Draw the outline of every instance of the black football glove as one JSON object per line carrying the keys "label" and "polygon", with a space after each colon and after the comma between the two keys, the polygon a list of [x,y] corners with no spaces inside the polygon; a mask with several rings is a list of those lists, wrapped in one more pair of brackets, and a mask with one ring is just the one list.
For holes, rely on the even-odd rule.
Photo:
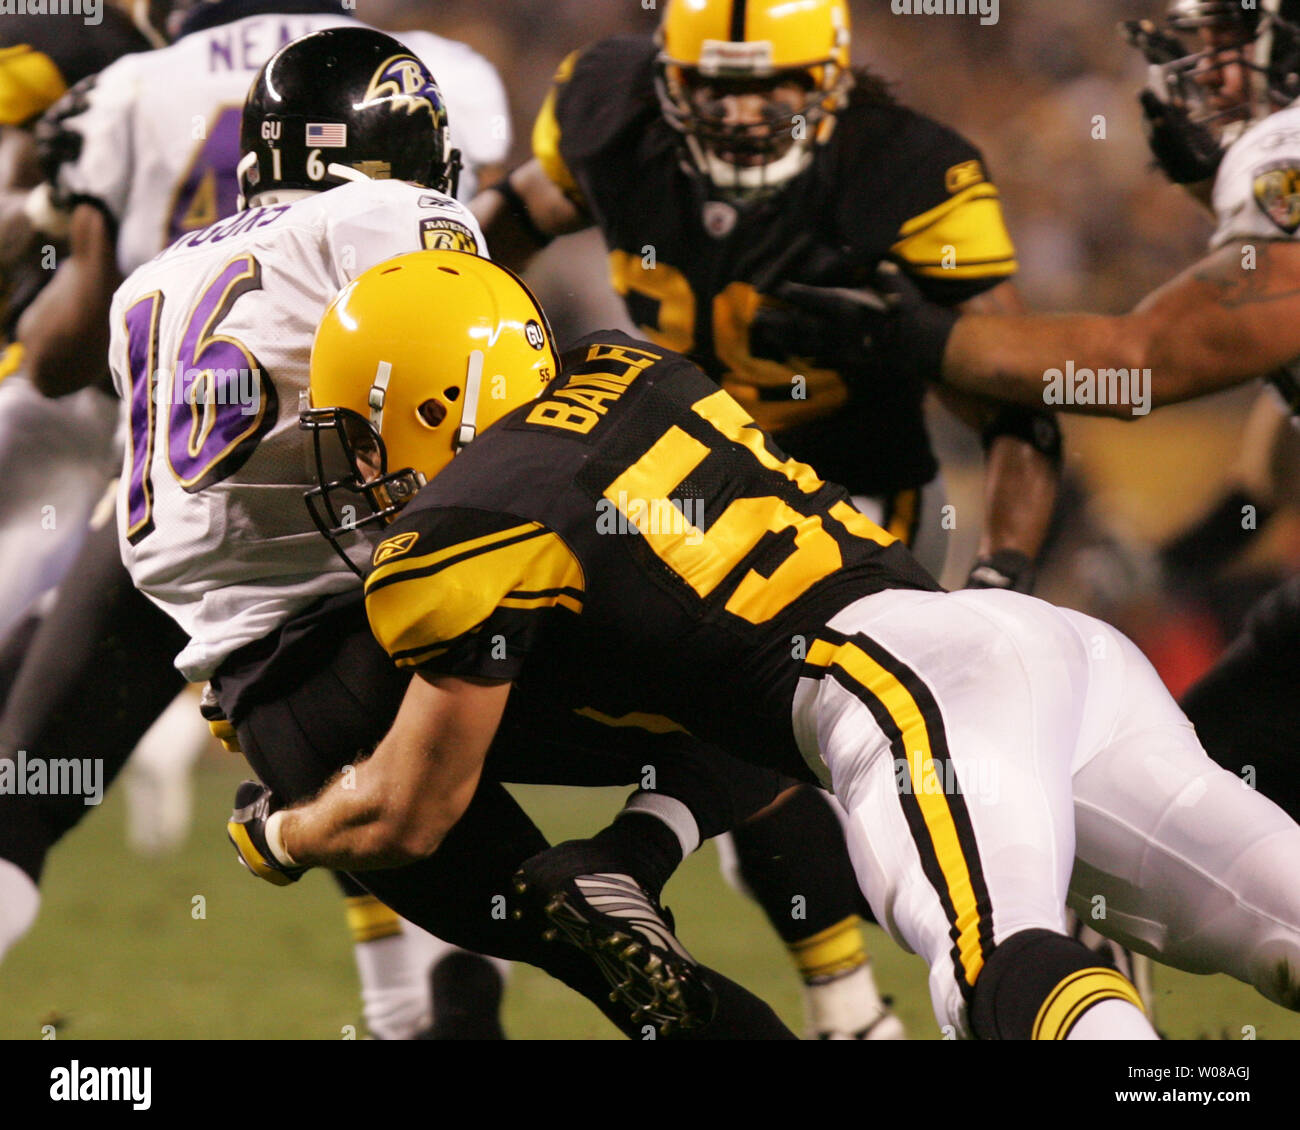
{"label": "black football glove", "polygon": [[1157,164],[1173,183],[1185,185],[1201,183],[1214,177],[1223,159],[1223,150],[1207,126],[1191,121],[1185,109],[1164,102],[1151,90],[1143,90],[1139,96],[1143,114],[1143,123],[1149,145]]}
{"label": "black football glove", "polygon": [[286,886],[297,881],[308,868],[282,863],[276,858],[267,841],[266,832],[267,822],[280,806],[271,790],[254,781],[245,781],[237,788],[233,811],[227,825],[228,835],[243,865],[256,876],[278,886]]}
{"label": "black football glove", "polygon": [[843,373],[859,368],[866,354],[875,354],[888,375],[920,384],[939,380],[943,358],[952,329],[960,315],[955,310],[930,302],[906,274],[889,262],[881,265],[871,287],[855,288],[813,286],[787,282],[777,287],[773,296],[811,319],[808,354]]}
{"label": "black football glove", "polygon": [[1013,550],[1000,550],[990,554],[979,557],[972,567],[965,588],[970,589],[1001,589],[1027,594],[1032,592],[1036,578],[1036,569],[1032,560],[1023,553]]}
{"label": "black football glove", "polygon": [[1187,109],[1171,99],[1174,95],[1166,79],[1165,65],[1186,56],[1187,50],[1181,43],[1148,20],[1122,22],[1120,30],[1131,46],[1141,51],[1150,68],[1148,86],[1139,95],[1147,141],[1157,164],[1171,181],[1178,184],[1196,184],[1209,180],[1216,174],[1223,157],[1223,149],[1211,131],[1203,124],[1191,121]]}

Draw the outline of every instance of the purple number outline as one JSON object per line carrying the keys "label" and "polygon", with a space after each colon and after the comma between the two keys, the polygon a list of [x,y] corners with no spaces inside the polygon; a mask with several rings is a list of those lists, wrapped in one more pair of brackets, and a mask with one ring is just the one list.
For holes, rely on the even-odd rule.
{"label": "purple number outline", "polygon": [[154,391],[156,380],[157,338],[164,298],[160,291],[154,291],[134,303],[124,315],[127,338],[128,369],[130,382],[130,431],[129,435],[131,466],[128,488],[128,526],[126,534],[129,545],[135,545],[153,532],[153,495],[150,474],[154,437]]}
{"label": "purple number outline", "polygon": [[[228,263],[200,297],[190,315],[173,374],[182,376],[182,396],[178,399],[173,385],[164,440],[169,468],[183,489],[194,494],[228,477],[242,467],[278,416],[278,399],[273,383],[252,354],[232,338],[212,333],[243,294],[262,289],[261,266],[252,255],[241,256]],[[137,300],[124,314],[127,348],[130,412],[127,541],[134,546],[154,531],[152,465],[154,454],[156,388],[158,383],[158,335],[165,298],[160,291],[154,291]],[[247,370],[256,376],[258,412],[248,415],[235,397],[214,395],[215,417],[204,431],[205,417],[187,395],[196,382],[215,370],[233,368],[212,363],[233,358],[243,361]],[[171,458],[172,437],[177,437],[185,453],[180,469]],[[195,452],[189,442],[198,429],[204,439]],[[209,450],[214,433],[221,447],[214,456]],[[189,357],[195,363],[182,371],[179,357]],[[231,426],[241,418],[250,420],[246,427]]]}
{"label": "purple number outline", "polygon": [[[187,321],[174,370],[170,412],[165,440],[166,462],[174,477],[187,493],[196,493],[226,478],[241,468],[278,416],[278,400],[273,385],[253,354],[235,339],[213,332],[244,294],[262,289],[261,266],[253,255],[244,254],[229,261],[196,302]],[[206,377],[242,372],[249,372],[256,383],[257,412],[246,413],[227,383]],[[201,380],[207,388],[211,402],[206,406],[192,393]],[[233,392],[242,391],[238,382]]]}

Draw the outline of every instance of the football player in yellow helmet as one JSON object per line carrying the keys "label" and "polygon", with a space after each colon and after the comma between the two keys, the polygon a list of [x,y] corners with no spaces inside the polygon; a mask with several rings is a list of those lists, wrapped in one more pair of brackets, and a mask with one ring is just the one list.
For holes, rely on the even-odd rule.
{"label": "football player in yellow helmet", "polygon": [[[894,264],[941,307],[1013,312],[1022,308],[1010,278],[1018,268],[997,190],[978,149],[952,130],[896,102],[880,77],[851,63],[851,19],[845,0],[668,0],[657,35],[603,39],[566,58],[535,122],[532,159],[473,203],[496,260],[518,271],[554,237],[598,225],[609,249],[611,281],[644,338],[690,357],[790,453],[846,487],[864,513],[902,538],[936,576],[943,570],[952,538],[946,492],[927,430],[921,383],[882,360],[862,331],[858,300],[882,263]],[[725,861],[766,909],[801,971],[812,1033],[862,1033],[885,1012],[860,943],[852,960],[843,959],[860,908],[840,829],[813,791],[801,790],[775,809],[720,843]],[[985,441],[987,475],[984,535],[967,584],[1029,590],[1055,496],[1061,448],[1052,418],[966,399],[948,403]],[[909,361],[922,379],[937,365],[937,357],[917,350]],[[790,919],[793,895],[809,895],[807,920]],[[812,838],[824,847],[807,857],[786,847]],[[862,1001],[857,1022],[840,1003]],[[873,1034],[902,1030],[892,1018]]]}
{"label": "football player in yellow helmet", "polygon": [[666,120],[683,135],[691,161],[712,184],[737,199],[781,188],[809,167],[815,145],[825,144],[836,125],[836,113],[844,108],[854,81],[849,61],[850,17],[845,0],[809,0],[803,3],[746,3],[727,0],[690,0],[669,4],[658,38],[661,50],[656,65],[656,88]]}
{"label": "football player in yellow helmet", "polygon": [[[314,433],[319,487],[307,495],[308,504],[320,530],[355,570],[339,539],[388,521],[483,430],[541,391],[561,367],[545,315],[525,288],[505,286],[501,276],[515,277],[472,254],[401,256],[349,284],[334,300],[318,332],[312,351],[310,403],[300,415],[301,425]],[[460,314],[446,332],[429,338],[412,331],[424,320],[449,308]],[[374,369],[368,388],[357,383],[358,371]],[[341,447],[332,453],[322,440],[332,433]],[[356,516],[358,503],[368,512]]]}

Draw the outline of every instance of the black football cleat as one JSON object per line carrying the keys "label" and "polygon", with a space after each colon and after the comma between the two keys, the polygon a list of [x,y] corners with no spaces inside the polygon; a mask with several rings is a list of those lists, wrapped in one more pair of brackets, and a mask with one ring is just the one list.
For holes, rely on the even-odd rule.
{"label": "black football cleat", "polygon": [[526,899],[529,911],[538,910],[550,923],[543,936],[548,940],[564,939],[590,956],[612,987],[610,1000],[627,1005],[634,1023],[652,1023],[661,1035],[704,1026],[713,1018],[717,1002],[698,965],[674,934],[673,918],[634,879],[609,860],[596,860],[587,841],[569,841],[528,859],[515,876],[515,890]]}

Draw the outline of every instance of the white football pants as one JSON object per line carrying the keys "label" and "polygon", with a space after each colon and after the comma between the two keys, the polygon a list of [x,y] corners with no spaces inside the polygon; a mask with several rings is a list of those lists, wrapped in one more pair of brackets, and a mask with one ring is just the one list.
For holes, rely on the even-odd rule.
{"label": "white football pants", "polygon": [[1063,932],[1066,899],[1099,933],[1184,971],[1229,973],[1279,1003],[1300,1009],[1300,828],[1280,809],[1211,761],[1148,661],[1126,637],[1101,621],[1012,592],[969,590],[952,593],[891,591],[858,600],[835,617],[810,651],[792,710],[796,737],[807,762],[828,781],[850,814],[849,846],[858,877],[879,921],[897,941],[929,962],[932,1000],[938,1022],[968,1036],[967,1005],[976,979],[993,945],[1032,927]]}

